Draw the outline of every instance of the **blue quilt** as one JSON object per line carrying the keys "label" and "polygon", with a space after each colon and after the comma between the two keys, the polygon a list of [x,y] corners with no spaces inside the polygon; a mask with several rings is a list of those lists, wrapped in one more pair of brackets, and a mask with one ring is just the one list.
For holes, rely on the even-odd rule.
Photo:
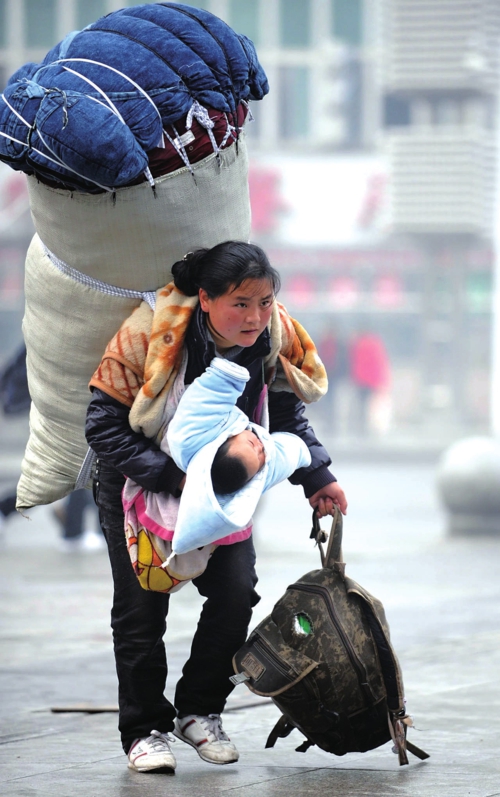
{"label": "blue quilt", "polygon": [[72,32],[49,52],[41,63],[26,63],[11,77],[0,101],[0,159],[15,169],[31,174],[38,173],[78,190],[93,191],[125,186],[147,171],[149,150],[161,145],[164,126],[175,123],[189,113],[208,128],[211,122],[204,109],[212,108],[228,114],[230,121],[240,101],[260,100],[268,91],[267,78],[258,61],[253,43],[246,37],[235,32],[223,21],[206,11],[177,3],[155,3],[126,8],[103,17],[83,30]]}

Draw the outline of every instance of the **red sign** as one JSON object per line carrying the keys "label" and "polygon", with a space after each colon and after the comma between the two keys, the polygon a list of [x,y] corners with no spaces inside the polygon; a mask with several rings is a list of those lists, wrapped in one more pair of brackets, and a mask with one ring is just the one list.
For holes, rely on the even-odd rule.
{"label": "red sign", "polygon": [[306,276],[295,276],[287,281],[287,294],[294,306],[303,308],[309,306],[314,302],[315,296],[315,288],[313,280]]}
{"label": "red sign", "polygon": [[281,176],[279,171],[275,169],[251,166],[249,173],[249,184],[252,219],[252,229],[254,233],[267,234],[272,233],[276,228],[279,222],[279,215],[286,210],[287,206],[282,196],[280,186]]}
{"label": "red sign", "polygon": [[330,283],[329,290],[329,297],[331,305],[337,308],[352,308],[359,302],[359,290],[357,280],[349,276],[335,277]]}
{"label": "red sign", "polygon": [[386,308],[393,308],[403,305],[403,290],[400,278],[396,275],[381,275],[376,279],[374,287],[374,300],[376,305]]}

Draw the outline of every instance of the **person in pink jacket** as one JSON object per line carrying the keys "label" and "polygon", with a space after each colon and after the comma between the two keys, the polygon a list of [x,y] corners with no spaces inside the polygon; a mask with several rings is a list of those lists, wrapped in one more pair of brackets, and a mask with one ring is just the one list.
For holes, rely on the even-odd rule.
{"label": "person in pink jacket", "polygon": [[369,413],[371,400],[377,394],[381,394],[388,389],[390,381],[390,366],[388,356],[382,339],[375,332],[361,331],[352,341],[350,349],[350,376],[357,393],[359,410],[358,429],[361,434],[369,432]]}

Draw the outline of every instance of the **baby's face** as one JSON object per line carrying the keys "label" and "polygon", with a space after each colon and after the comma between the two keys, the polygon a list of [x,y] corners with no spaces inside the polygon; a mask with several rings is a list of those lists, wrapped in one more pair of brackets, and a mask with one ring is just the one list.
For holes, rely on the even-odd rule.
{"label": "baby's face", "polygon": [[246,430],[232,437],[229,447],[229,453],[243,462],[248,474],[249,480],[255,476],[258,471],[262,468],[265,462],[265,450],[263,444],[255,433],[250,430]]}

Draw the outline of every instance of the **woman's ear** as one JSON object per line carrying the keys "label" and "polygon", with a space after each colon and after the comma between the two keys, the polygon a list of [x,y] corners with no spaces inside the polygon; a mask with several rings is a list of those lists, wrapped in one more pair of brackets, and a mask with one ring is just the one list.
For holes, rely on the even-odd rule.
{"label": "woman's ear", "polygon": [[209,312],[209,297],[205,289],[199,288],[199,298],[201,307],[204,312]]}

